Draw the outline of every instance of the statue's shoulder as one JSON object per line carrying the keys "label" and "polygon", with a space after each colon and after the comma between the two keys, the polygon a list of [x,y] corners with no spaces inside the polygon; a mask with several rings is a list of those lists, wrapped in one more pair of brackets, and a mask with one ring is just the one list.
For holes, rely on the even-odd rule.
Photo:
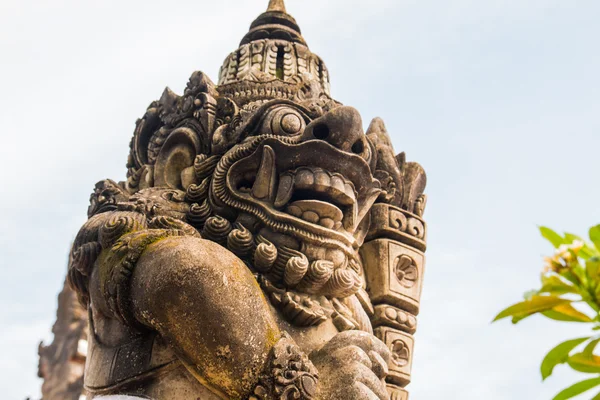
{"label": "statue's shoulder", "polygon": [[[170,236],[191,236],[200,237],[199,232],[185,221],[190,206],[185,202],[185,192],[167,188],[148,188],[131,193],[123,182],[118,183],[109,179],[97,182],[90,197],[90,204],[88,210],[88,219],[80,229],[73,243],[69,258],[69,282],[79,295],[80,302],[86,307],[89,300],[89,281],[95,266],[100,265],[104,270],[102,274],[105,278],[118,272],[119,268],[126,268],[138,258],[148,245]],[[98,262],[100,257],[102,262]]]}

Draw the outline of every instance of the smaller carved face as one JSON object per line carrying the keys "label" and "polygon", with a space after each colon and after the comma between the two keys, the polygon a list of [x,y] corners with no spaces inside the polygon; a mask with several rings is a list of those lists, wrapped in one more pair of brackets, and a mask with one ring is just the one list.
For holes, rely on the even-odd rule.
{"label": "smaller carved face", "polygon": [[128,201],[119,203],[118,208],[123,211],[135,211],[143,214],[148,218],[159,216],[167,216],[182,220],[184,219],[189,209],[189,205],[185,201],[185,193],[178,190],[166,188],[149,188],[140,191],[130,197]]}

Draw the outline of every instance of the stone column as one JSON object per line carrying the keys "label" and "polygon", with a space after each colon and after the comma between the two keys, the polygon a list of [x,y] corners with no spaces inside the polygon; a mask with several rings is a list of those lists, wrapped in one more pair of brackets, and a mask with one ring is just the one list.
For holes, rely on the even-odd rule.
{"label": "stone column", "polygon": [[411,382],[411,371],[415,332],[420,301],[424,268],[425,234],[425,223],[420,217],[400,208],[387,204],[376,204],[372,211],[372,225],[366,243],[361,250],[367,281],[367,289],[374,307],[372,319],[375,335],[389,346],[393,357],[390,363],[387,381],[391,400],[408,400],[408,393],[405,388]]}

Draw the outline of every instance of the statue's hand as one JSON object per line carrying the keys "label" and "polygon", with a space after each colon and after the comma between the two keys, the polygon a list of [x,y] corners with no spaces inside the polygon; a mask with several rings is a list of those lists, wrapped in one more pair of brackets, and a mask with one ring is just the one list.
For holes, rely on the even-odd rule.
{"label": "statue's hand", "polygon": [[320,379],[318,398],[325,400],[388,400],[389,396],[386,390],[385,377],[388,372],[388,362],[391,356],[390,352],[386,345],[374,336],[368,333],[359,331],[347,331],[338,334],[319,350],[311,354],[311,359],[318,370]]}

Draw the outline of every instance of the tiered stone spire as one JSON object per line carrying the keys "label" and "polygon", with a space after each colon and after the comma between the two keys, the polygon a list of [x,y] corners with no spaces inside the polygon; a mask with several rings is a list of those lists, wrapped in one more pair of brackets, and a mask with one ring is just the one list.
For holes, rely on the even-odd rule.
{"label": "tiered stone spire", "polygon": [[220,70],[219,81],[223,93],[235,96],[238,102],[275,98],[294,98],[300,87],[298,82],[303,82],[305,86],[318,87],[320,92],[329,95],[329,73],[323,61],[316,55],[310,51],[295,19],[287,13],[284,0],[270,0],[267,10],[253,21],[248,32],[241,41],[239,48],[228,56]]}
{"label": "tiered stone spire", "polygon": [[285,13],[287,13],[285,5],[284,0],[270,0],[269,5],[267,11],[277,11]]}

